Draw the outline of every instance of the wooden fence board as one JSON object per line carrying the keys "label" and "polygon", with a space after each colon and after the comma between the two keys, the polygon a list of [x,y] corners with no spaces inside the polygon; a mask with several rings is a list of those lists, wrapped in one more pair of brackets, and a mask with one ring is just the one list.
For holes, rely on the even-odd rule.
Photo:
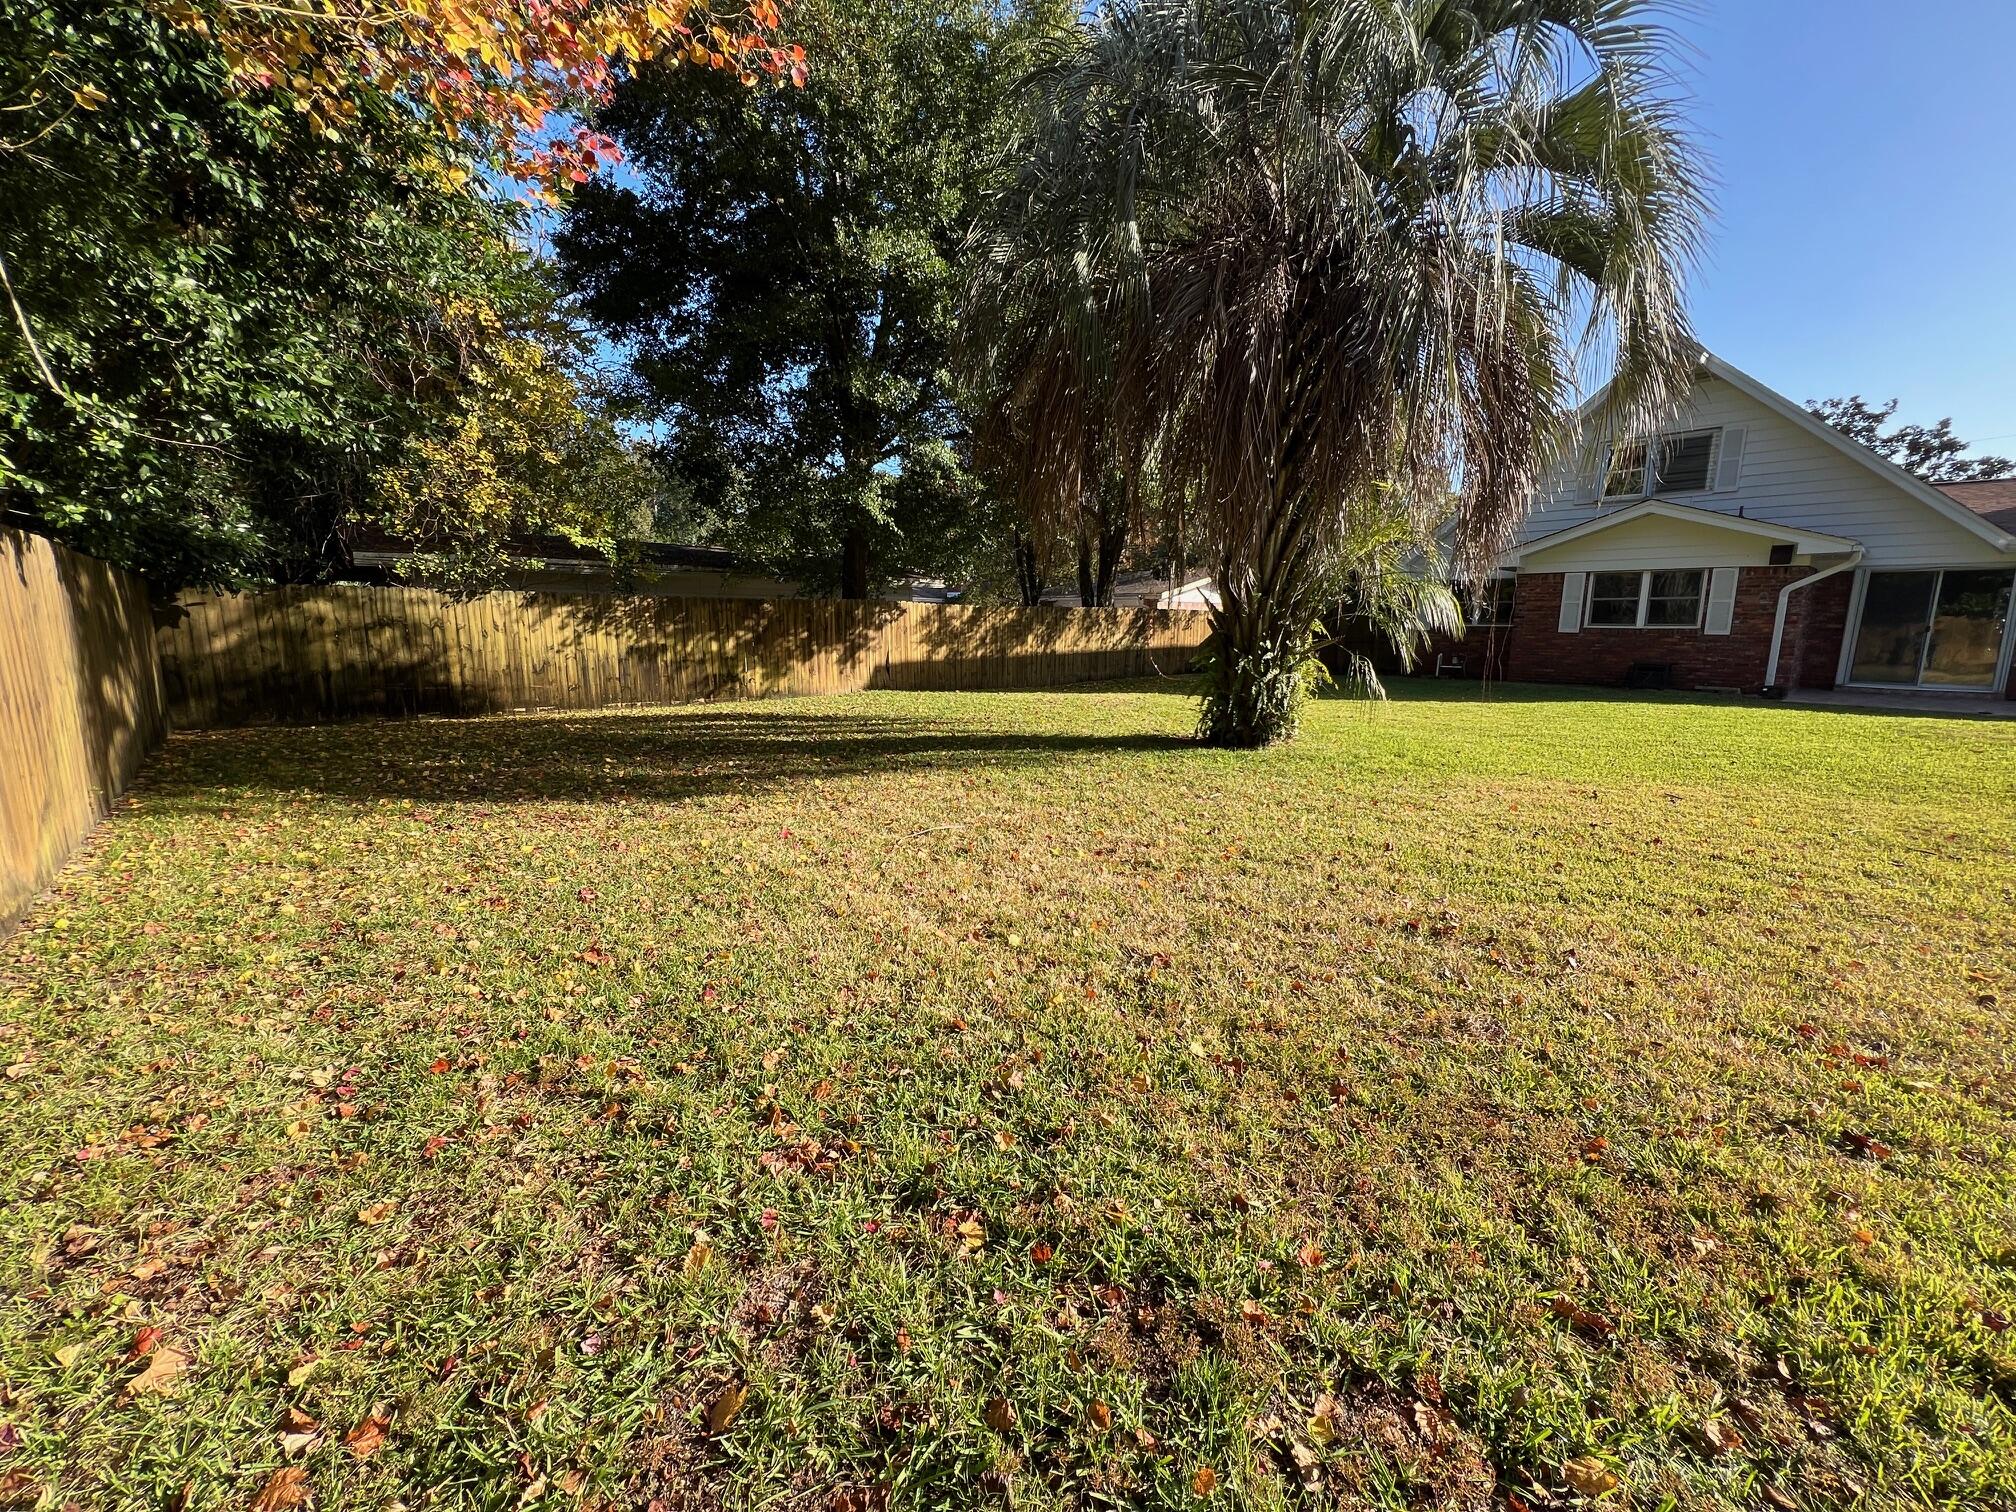
{"label": "wooden fence board", "polygon": [[130,575],[26,533],[0,527],[0,923],[10,919],[41,889],[124,789],[163,731],[164,689],[154,651],[154,630],[146,586]]}
{"label": "wooden fence board", "polygon": [[1208,616],[1191,611],[984,608],[887,602],[626,597],[507,592],[460,603],[424,589],[337,586],[285,589],[259,595],[186,595],[157,638],[170,721],[183,728],[275,721],[304,722],[379,714],[488,712],[894,689],[1014,689],[1182,670],[1208,633]]}

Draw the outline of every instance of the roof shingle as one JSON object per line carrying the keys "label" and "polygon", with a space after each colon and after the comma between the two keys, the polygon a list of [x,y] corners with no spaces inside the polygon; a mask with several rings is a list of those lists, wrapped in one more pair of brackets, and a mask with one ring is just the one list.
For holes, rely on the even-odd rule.
{"label": "roof shingle", "polygon": [[2003,531],[2016,535],[2016,476],[1991,480],[1934,483],[1936,488]]}

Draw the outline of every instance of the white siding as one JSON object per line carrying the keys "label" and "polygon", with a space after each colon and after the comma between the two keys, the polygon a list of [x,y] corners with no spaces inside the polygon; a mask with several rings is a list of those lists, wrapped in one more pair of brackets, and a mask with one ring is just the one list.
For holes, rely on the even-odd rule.
{"label": "white siding", "polygon": [[[1743,426],[1746,431],[1740,482],[1735,492],[1661,494],[1673,502],[1844,537],[1863,542],[1871,566],[2006,564],[2012,559],[1861,464],[1719,379],[1703,378],[1687,412],[1673,420],[1666,429]],[[1591,504],[1581,462],[1571,462],[1558,469],[1521,532],[1526,542],[1589,520],[1602,512]],[[1626,499],[1601,506],[1613,511],[1636,501]],[[1719,565],[1704,559],[1669,565]],[[1658,566],[1659,562],[1635,561],[1619,565]],[[1549,553],[1546,570],[1561,570]],[[1571,547],[1595,547],[1601,537]]]}

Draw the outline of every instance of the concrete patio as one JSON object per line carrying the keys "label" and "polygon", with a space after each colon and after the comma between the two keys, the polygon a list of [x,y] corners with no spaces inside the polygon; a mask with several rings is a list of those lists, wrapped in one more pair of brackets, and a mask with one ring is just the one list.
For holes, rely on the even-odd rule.
{"label": "concrete patio", "polygon": [[1839,688],[1831,690],[1799,690],[1788,693],[1786,703],[1854,710],[1880,711],[1932,716],[1960,716],[1978,718],[2016,719],[2016,699],[1984,694],[1941,693],[1921,691],[1888,692],[1864,689]]}

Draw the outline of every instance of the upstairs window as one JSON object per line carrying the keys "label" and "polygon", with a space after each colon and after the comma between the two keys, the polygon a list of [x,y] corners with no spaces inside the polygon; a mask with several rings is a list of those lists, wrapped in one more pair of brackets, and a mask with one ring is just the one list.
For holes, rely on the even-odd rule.
{"label": "upstairs window", "polygon": [[1610,449],[1601,498],[1608,501],[1709,491],[1713,485],[1722,432],[1718,427],[1659,436],[1653,446],[1642,439],[1619,442]]}
{"label": "upstairs window", "polygon": [[1603,499],[1640,498],[1647,492],[1646,445],[1642,440],[1622,442],[1612,447],[1603,489]]}
{"label": "upstairs window", "polygon": [[1655,491],[1659,493],[1705,492],[1712,486],[1719,430],[1701,430],[1662,438]]}

